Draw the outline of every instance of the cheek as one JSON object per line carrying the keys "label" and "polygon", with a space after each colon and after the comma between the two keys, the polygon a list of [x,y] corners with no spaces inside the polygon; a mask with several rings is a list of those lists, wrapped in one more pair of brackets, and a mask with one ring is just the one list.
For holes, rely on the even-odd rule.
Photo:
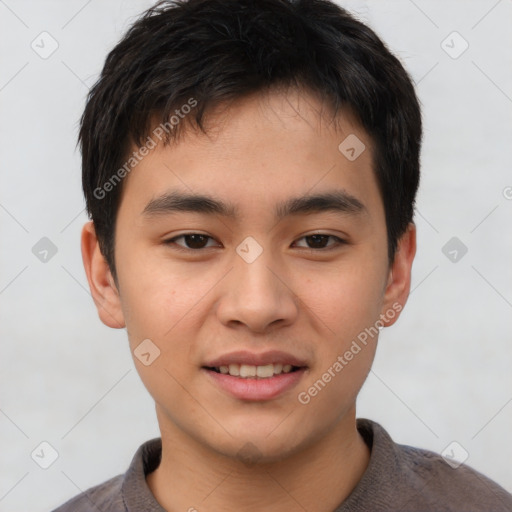
{"label": "cheek", "polygon": [[383,297],[384,272],[376,266],[374,261],[369,260],[367,265],[361,262],[354,264],[345,263],[327,273],[318,273],[315,277],[311,277],[296,286],[297,294],[304,304],[307,312],[308,308],[318,320],[328,338],[337,340],[337,345],[355,336],[366,327],[373,324],[379,318]]}
{"label": "cheek", "polygon": [[198,303],[208,292],[216,282],[215,275],[203,271],[191,264],[188,268],[172,262],[157,251],[152,256],[151,251],[140,251],[140,255],[135,251],[118,266],[119,279],[121,284],[121,303],[127,324],[130,328],[131,333],[146,337],[153,337],[164,343],[171,338],[174,331],[180,329],[181,321],[194,314]]}
{"label": "cheek", "polygon": [[318,414],[332,417],[343,413],[351,406],[369,371],[374,357],[379,330],[374,326],[379,317],[383,296],[384,267],[377,264],[375,258],[361,259],[353,264],[346,262],[333,272],[313,280],[309,279],[304,282],[299,292],[306,308],[313,313],[310,318],[318,320],[316,345],[315,349],[317,360],[309,375],[301,392],[305,393],[302,402],[298,396],[299,403],[310,406]]}
{"label": "cheek", "polygon": [[[139,271],[132,265],[134,279],[127,275],[120,277],[120,282],[124,282],[122,293],[122,305],[125,316],[130,347],[136,368],[144,385],[157,404],[173,403],[172,411],[178,411],[191,406],[182,386],[188,387],[191,383],[190,376],[195,374],[197,368],[194,363],[194,352],[196,340],[194,333],[194,326],[201,325],[199,300],[211,286],[209,279],[199,280],[190,280],[174,272],[165,272],[161,266],[152,267],[146,259]],[[172,421],[179,422],[179,413]],[[195,413],[191,410],[189,414],[193,417]],[[149,352],[151,357],[142,355]]]}
{"label": "cheek", "polygon": [[[179,383],[190,382],[190,378],[197,373],[197,358],[198,344],[206,340],[198,335],[198,331],[202,328],[211,306],[208,295],[222,276],[223,273],[203,271],[191,264],[192,269],[179,268],[164,258],[138,257],[134,252],[131,258],[127,259],[119,269],[122,303],[131,350],[137,369],[144,384],[156,401],[165,400],[165,396],[173,396],[173,402],[181,401],[183,393]],[[148,339],[155,345],[158,356],[150,366],[146,366],[137,359],[137,348],[143,340]]]}
{"label": "cheek", "polygon": [[379,317],[381,296],[379,289],[370,275],[360,275],[353,272],[341,278],[326,280],[317,291],[308,295],[304,302],[308,307],[321,321],[315,348],[316,361],[302,387],[297,393],[297,401],[307,414],[302,420],[312,428],[316,428],[314,418],[322,417],[329,424],[346,414],[353,405],[357,395],[368,375],[374,358],[379,330],[374,326]]}

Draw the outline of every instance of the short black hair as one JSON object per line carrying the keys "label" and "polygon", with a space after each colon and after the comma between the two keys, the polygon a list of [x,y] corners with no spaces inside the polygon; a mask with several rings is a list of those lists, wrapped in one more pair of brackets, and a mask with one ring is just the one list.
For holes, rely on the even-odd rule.
{"label": "short black hair", "polygon": [[[389,262],[393,261],[399,239],[413,219],[415,198],[419,182],[419,162],[422,132],[421,111],[412,81],[400,62],[371,29],[341,7],[328,0],[179,0],[160,2],[142,14],[108,56],[99,79],[90,91],[80,125],[79,139],[82,155],[82,180],[87,210],[94,223],[101,251],[116,281],[114,254],[116,216],[121,196],[122,180],[136,163],[129,153],[134,144],[141,145],[147,140],[155,120],[166,126],[165,143],[176,140],[186,125],[205,131],[204,118],[215,107],[251,94],[290,86],[309,91],[327,100],[334,117],[342,108],[351,112],[372,139],[374,170],[385,208]],[[174,122],[184,105],[195,107],[183,122]]]}

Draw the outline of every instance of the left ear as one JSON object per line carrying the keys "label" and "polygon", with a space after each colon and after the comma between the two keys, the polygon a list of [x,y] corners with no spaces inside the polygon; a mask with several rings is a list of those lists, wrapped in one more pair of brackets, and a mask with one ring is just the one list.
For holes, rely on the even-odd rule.
{"label": "left ear", "polygon": [[[388,281],[386,286],[381,316],[384,327],[392,326],[396,321],[408,298],[410,290],[412,265],[416,251],[416,226],[411,222],[398,242],[394,259],[389,271]],[[392,316],[389,314],[390,310],[394,312]]]}

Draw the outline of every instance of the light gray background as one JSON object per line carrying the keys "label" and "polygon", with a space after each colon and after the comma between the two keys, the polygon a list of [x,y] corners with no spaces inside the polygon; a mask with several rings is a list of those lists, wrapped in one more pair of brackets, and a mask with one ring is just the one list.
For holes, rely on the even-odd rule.
{"label": "light gray background", "polygon": [[[79,492],[125,470],[139,443],[158,435],[153,406],[134,369],[124,330],[111,330],[100,323],[88,290],[79,247],[80,228],[86,219],[80,185],[79,153],[75,150],[77,124],[88,88],[95,82],[107,53],[139,12],[151,5],[146,1],[58,1],[0,0],[0,152],[1,164],[0,217],[1,228],[0,301],[1,350],[0,363],[0,511],[49,510]],[[511,0],[445,1],[407,0],[387,1],[342,1],[375,29],[406,64],[415,81],[424,107],[425,132],[422,180],[417,212],[419,250],[413,269],[412,293],[400,322],[382,333],[376,362],[359,400],[359,415],[380,421],[397,441],[442,452],[454,439],[470,454],[467,462],[511,491],[512,428],[512,284],[512,191],[511,154],[512,129]],[[48,469],[41,469],[30,456],[41,441],[48,441],[60,455]],[[43,264],[31,250],[42,237],[47,237],[57,246],[58,253]],[[454,235],[469,249],[453,263],[441,250]],[[49,51],[51,41],[39,35],[46,30],[58,43],[58,49],[44,60],[31,47],[32,41]],[[440,44],[454,56],[464,45],[452,32],[457,30],[470,47],[454,60]]]}

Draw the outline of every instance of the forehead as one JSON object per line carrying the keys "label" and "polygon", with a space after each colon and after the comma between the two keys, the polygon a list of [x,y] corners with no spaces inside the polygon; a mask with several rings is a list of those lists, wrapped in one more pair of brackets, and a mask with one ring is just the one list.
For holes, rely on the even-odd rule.
{"label": "forehead", "polygon": [[331,189],[342,189],[363,203],[379,201],[373,169],[372,141],[350,112],[341,112],[334,120],[327,104],[314,95],[295,90],[286,92],[275,91],[264,94],[255,94],[228,104],[224,104],[208,113],[204,124],[206,133],[190,128],[186,115],[194,116],[193,110],[183,116],[179,122],[187,124],[180,137],[166,145],[161,141],[155,140],[155,147],[144,156],[124,180],[121,207],[135,209],[141,214],[151,199],[173,190],[214,195],[243,208],[260,204],[281,203],[288,197],[303,195],[307,192],[327,192]]}

